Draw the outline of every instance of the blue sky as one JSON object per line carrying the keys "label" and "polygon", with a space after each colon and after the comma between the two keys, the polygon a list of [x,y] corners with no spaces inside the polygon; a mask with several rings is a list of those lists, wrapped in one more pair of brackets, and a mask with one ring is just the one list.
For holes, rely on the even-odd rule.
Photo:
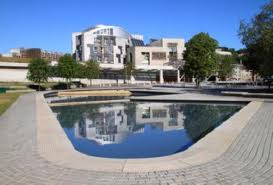
{"label": "blue sky", "polygon": [[93,25],[100,24],[119,25],[131,33],[136,33],[144,35],[146,42],[151,38],[172,37],[174,38],[181,37],[188,40],[195,34],[202,32],[207,32],[218,41],[220,46],[232,47],[238,49],[243,47],[237,35],[240,19],[248,20],[259,11],[261,6],[268,0],[0,0],[0,53],[8,52],[10,48],[21,47],[38,47],[52,51],[71,52],[71,33],[82,30]]}

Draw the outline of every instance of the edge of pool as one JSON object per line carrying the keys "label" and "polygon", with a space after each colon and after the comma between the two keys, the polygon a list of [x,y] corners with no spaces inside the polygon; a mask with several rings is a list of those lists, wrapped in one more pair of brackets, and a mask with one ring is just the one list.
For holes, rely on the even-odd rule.
{"label": "edge of pool", "polygon": [[[99,171],[116,172],[146,172],[168,170],[173,170],[202,164],[213,160],[221,156],[229,147],[232,144],[251,118],[261,106],[263,102],[261,101],[252,101],[245,106],[218,127],[185,151],[174,154],[169,156],[149,158],[137,159],[115,159],[89,156],[75,150],[59,123],[56,117],[47,103],[42,93],[36,93],[36,107],[37,139],[38,151],[39,155],[48,161],[57,165],[61,165],[70,168],[85,170]],[[215,101],[209,100],[210,103]]]}

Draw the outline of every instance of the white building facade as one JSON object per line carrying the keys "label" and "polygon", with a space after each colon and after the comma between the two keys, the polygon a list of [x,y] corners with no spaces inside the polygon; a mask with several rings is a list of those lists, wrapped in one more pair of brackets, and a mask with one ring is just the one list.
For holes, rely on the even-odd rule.
{"label": "white building facade", "polygon": [[139,35],[132,35],[120,27],[116,26],[97,25],[97,26],[87,29],[82,32],[77,32],[72,34],[72,52],[77,61],[82,61],[95,60],[99,63],[101,68],[122,69],[124,65],[126,58],[126,49],[137,44],[140,45],[144,45],[143,40],[143,36]]}
{"label": "white building facade", "polygon": [[98,25],[80,32],[76,32],[72,34],[72,54],[76,60],[84,62],[90,60],[94,60],[98,62],[102,71],[102,78],[107,79],[128,79],[121,70],[125,69],[123,65],[129,62],[133,64],[136,70],[133,76],[129,77],[131,83],[144,82],[151,82],[149,83],[157,82],[164,83],[164,81],[180,82],[180,77],[179,68],[183,62],[183,54],[185,50],[185,43],[184,39],[177,39],[163,38],[159,40],[155,40],[144,46],[143,35],[134,35],[129,33],[122,28],[117,26]]}
{"label": "white building facade", "polygon": [[185,50],[185,43],[184,39],[180,39],[162,38],[163,39],[153,41],[149,45],[143,46],[135,46],[128,49],[127,57],[127,61],[131,61],[137,70],[148,71],[159,71],[159,82],[163,84],[165,80],[164,77],[164,71],[167,72],[169,77],[174,76],[172,79],[173,81],[180,82],[180,77],[179,68],[183,66],[184,63],[183,58],[183,54]]}

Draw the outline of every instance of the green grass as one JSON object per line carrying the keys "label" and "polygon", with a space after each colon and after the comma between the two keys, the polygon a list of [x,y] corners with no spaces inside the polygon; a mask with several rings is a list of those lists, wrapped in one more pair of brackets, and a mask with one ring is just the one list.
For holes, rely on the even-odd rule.
{"label": "green grass", "polygon": [[[0,87],[6,87],[10,89],[8,90],[18,90],[29,89],[28,85],[35,84],[31,82],[1,82],[0,80]],[[41,83],[41,87],[42,86],[46,88],[52,88],[53,86],[58,84],[58,82],[47,82],[45,83]]]}
{"label": "green grass", "polygon": [[24,93],[2,93],[4,94],[0,94],[0,115],[4,113],[12,104],[13,103],[16,101],[19,96],[23,94]]}

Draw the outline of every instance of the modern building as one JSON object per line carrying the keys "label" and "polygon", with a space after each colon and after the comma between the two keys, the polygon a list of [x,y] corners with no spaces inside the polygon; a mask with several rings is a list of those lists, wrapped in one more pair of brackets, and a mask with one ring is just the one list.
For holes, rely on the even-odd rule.
{"label": "modern building", "polygon": [[[185,50],[185,43],[184,39],[177,39],[163,38],[159,40],[154,40],[149,44],[145,46],[136,46],[128,48],[127,56],[127,60],[133,63],[136,69],[140,71],[148,72],[152,73],[156,73],[156,78],[160,83],[164,83],[165,80],[170,81],[175,81],[180,82],[179,68],[183,66],[184,63],[183,58],[183,54]],[[166,73],[166,77],[164,80],[164,71]]]}
{"label": "modern building", "polygon": [[132,46],[139,45],[144,45],[143,36],[139,35],[132,35],[120,27],[116,26],[97,25],[97,26],[89,28],[81,32],[73,33],[72,36],[72,52],[76,60],[81,61],[96,60],[101,65],[99,66],[103,68],[122,69],[126,59],[127,49]]}
{"label": "modern building", "polygon": [[165,80],[170,81],[180,81],[180,76],[178,68],[183,64],[183,53],[185,49],[185,41],[182,39],[168,39],[164,38],[159,40],[153,40],[149,45],[144,45],[143,36],[141,35],[134,35],[129,33],[122,28],[117,26],[96,25],[98,26],[89,28],[81,32],[72,33],[72,54],[77,61],[81,61],[96,60],[100,65],[103,71],[102,78],[124,78],[121,72],[127,62],[132,62],[136,70],[134,77],[130,79],[133,84],[135,80],[142,81],[157,81],[164,82],[164,74],[165,76]]}

